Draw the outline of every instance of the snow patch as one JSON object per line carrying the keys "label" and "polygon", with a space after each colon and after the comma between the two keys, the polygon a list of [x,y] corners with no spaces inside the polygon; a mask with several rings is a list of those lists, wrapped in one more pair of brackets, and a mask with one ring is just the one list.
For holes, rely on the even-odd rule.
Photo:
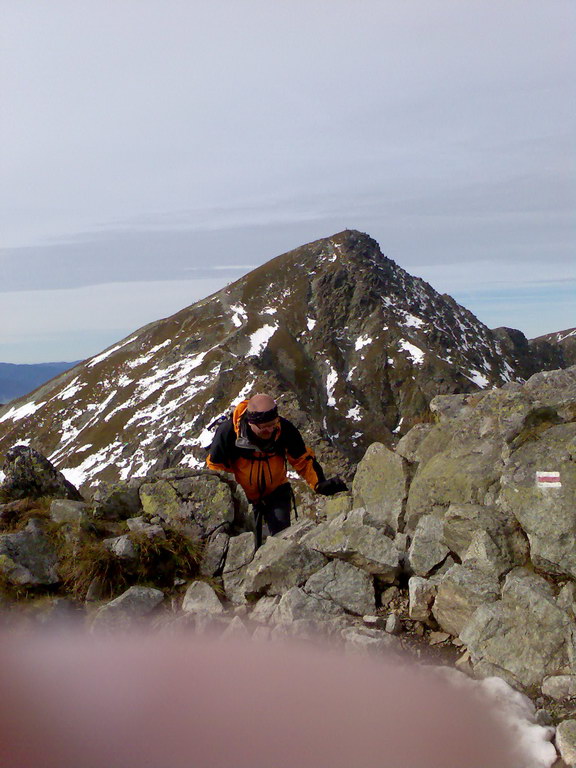
{"label": "snow patch", "polygon": [[346,418],[355,421],[361,421],[361,410],[359,405],[357,405],[347,411]]}
{"label": "snow patch", "polygon": [[317,321],[316,320],[311,318],[307,318],[307,327],[309,331],[312,331],[315,327],[317,323]]}
{"label": "snow patch", "polygon": [[248,317],[247,312],[245,308],[242,304],[238,304],[234,305],[230,305],[230,309],[234,312],[232,319],[233,324],[237,327],[241,327]]}
{"label": "snow patch", "polygon": [[334,395],[334,389],[336,384],[338,380],[338,375],[336,371],[329,364],[329,370],[326,381],[327,399],[327,405],[331,407],[336,407],[336,401]]}
{"label": "snow patch", "polygon": [[85,385],[84,383],[80,384],[77,384],[78,380],[77,376],[57,397],[57,399],[64,400],[69,399],[79,392]]}
{"label": "snow patch", "polygon": [[32,403],[27,403],[17,408],[13,407],[5,414],[0,419],[0,423],[9,420],[18,421],[32,415],[42,407],[45,405],[45,401],[39,403],[31,402]]}
{"label": "snow patch", "polygon": [[408,353],[414,365],[420,365],[423,363],[425,355],[424,351],[409,342],[405,340],[400,340],[400,349]]}
{"label": "snow patch", "polygon": [[247,383],[241,390],[231,404],[231,407],[234,407],[244,400],[248,398],[255,383],[255,378],[253,380]]}
{"label": "snow patch", "polygon": [[471,369],[468,374],[465,374],[465,376],[476,384],[481,388],[485,388],[489,383],[489,381],[486,376],[485,376],[475,369]]}
{"label": "snow patch", "polygon": [[355,343],[355,351],[360,351],[363,347],[372,343],[373,339],[367,335],[363,335],[358,338]]}
{"label": "snow patch", "polygon": [[137,337],[130,337],[129,339],[107,350],[93,358],[88,362],[86,367],[90,368],[101,362],[136,338]]}
{"label": "snow patch", "polygon": [[270,339],[278,329],[278,325],[265,325],[250,335],[250,348],[246,356],[257,356],[261,354]]}
{"label": "snow patch", "polygon": [[419,328],[424,325],[424,321],[420,318],[416,316],[409,313],[405,313],[405,318],[402,324],[408,327],[412,327]]}

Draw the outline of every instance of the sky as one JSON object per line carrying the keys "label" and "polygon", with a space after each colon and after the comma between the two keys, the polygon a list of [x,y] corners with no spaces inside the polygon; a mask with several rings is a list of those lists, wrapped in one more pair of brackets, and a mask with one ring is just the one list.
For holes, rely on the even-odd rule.
{"label": "sky", "polygon": [[145,324],[176,312],[279,254],[350,227],[375,237],[385,255],[441,292],[449,293],[491,327],[510,326],[531,337],[576,326],[575,204],[576,200],[576,8],[573,0],[276,0],[0,0],[0,92],[0,362],[28,363],[82,359],[95,354]]}

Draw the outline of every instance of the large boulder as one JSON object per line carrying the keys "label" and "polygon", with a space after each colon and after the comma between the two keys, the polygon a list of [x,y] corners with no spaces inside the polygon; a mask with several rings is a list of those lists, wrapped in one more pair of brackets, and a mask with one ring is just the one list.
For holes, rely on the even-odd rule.
{"label": "large boulder", "polygon": [[226,531],[234,521],[235,511],[234,499],[230,487],[217,476],[207,472],[176,472],[160,473],[153,481],[142,484],[139,490],[140,499],[144,512],[151,517],[157,516],[170,525],[187,529],[191,534],[206,538],[221,529]]}
{"label": "large boulder", "polygon": [[301,585],[314,573],[325,565],[326,559],[323,555],[303,543],[293,542],[281,538],[269,537],[264,544],[256,553],[246,572],[244,583],[244,591],[246,596],[252,598],[262,595],[281,595],[292,587]]}
{"label": "large boulder", "polygon": [[5,477],[0,489],[0,495],[7,501],[26,498],[39,498],[43,497],[64,498],[82,502],[83,498],[77,489],[53,466],[51,462],[36,450],[26,445],[17,445],[7,451],[3,468]]}
{"label": "large boulder", "polygon": [[96,518],[107,520],[119,520],[126,519],[140,515],[142,508],[139,492],[139,488],[143,483],[142,479],[133,478],[125,482],[110,483],[106,482],[100,482],[97,487],[92,499],[94,514]]}
{"label": "large boulder", "polygon": [[[498,507],[473,504],[450,504],[443,518],[442,542],[461,560],[481,558],[481,552],[475,553],[479,546],[490,547],[489,542],[485,534],[494,542],[498,550],[498,558],[504,566],[504,570],[515,565],[522,565],[527,562],[529,555],[528,541],[517,520],[512,514]],[[489,556],[486,566],[492,570],[495,565]]]}
{"label": "large boulder", "polygon": [[393,541],[373,526],[366,524],[367,517],[365,511],[360,509],[340,516],[329,522],[321,524],[303,539],[304,543],[331,559],[335,558],[347,561],[370,574],[378,576],[381,581],[390,583],[395,580],[400,568],[400,555]]}
{"label": "large boulder", "polygon": [[545,677],[570,672],[571,641],[576,625],[573,620],[557,605],[552,588],[543,578],[525,569],[519,568],[510,572],[506,577],[500,600],[480,605],[461,631],[460,638],[467,645],[475,671],[482,676],[497,674],[517,686],[525,688],[541,684]]}
{"label": "large boulder", "polygon": [[432,612],[439,625],[447,632],[456,636],[460,634],[478,607],[497,600],[500,596],[500,588],[498,580],[495,574],[486,572],[473,566],[457,564],[448,570],[439,584]]}
{"label": "large boulder", "polygon": [[194,581],[187,587],[182,604],[182,610],[186,613],[199,613],[222,614],[224,609],[215,591],[208,583],[201,581]]}
{"label": "large boulder", "polygon": [[408,553],[408,559],[411,570],[417,575],[426,576],[437,566],[443,562],[449,554],[449,550],[442,540],[443,534],[443,519],[430,515],[424,515],[417,524]]}
{"label": "large boulder", "polygon": [[308,579],[303,588],[305,592],[333,602],[351,614],[363,615],[372,613],[376,610],[374,585],[373,579],[365,572],[346,562],[339,560],[332,560]]}
{"label": "large boulder", "polygon": [[44,525],[40,520],[31,519],[23,530],[15,533],[0,535],[0,573],[5,580],[12,585],[30,587],[55,585],[59,582],[57,553],[53,544],[45,529]]}
{"label": "large boulder", "polygon": [[402,515],[407,492],[407,474],[402,457],[380,443],[374,443],[368,449],[359,464],[353,482],[352,508],[365,508],[367,515],[367,522],[377,527],[383,528],[393,534],[403,527]]}
{"label": "large boulder", "polygon": [[244,591],[244,581],[247,569],[256,552],[256,541],[254,533],[246,532],[230,538],[228,545],[227,553],[222,575],[223,583],[226,596],[232,603],[241,604],[246,602]]}
{"label": "large boulder", "polygon": [[[552,574],[576,576],[576,517],[574,513],[574,500],[576,496],[576,423],[553,426],[538,434],[538,439],[528,440],[511,455],[502,476],[502,488],[498,501],[502,509],[515,517],[525,532],[530,543],[530,557],[536,567]],[[558,482],[548,482],[539,479],[538,472],[558,472]]]}
{"label": "large boulder", "polygon": [[103,629],[124,628],[137,624],[151,614],[164,600],[163,592],[155,588],[139,586],[132,586],[118,597],[101,607],[96,613],[92,621],[92,629],[97,630]]}
{"label": "large boulder", "polygon": [[344,609],[332,601],[307,592],[302,588],[294,586],[282,595],[272,617],[272,622],[281,625],[287,625],[299,620],[323,621],[344,615]]}

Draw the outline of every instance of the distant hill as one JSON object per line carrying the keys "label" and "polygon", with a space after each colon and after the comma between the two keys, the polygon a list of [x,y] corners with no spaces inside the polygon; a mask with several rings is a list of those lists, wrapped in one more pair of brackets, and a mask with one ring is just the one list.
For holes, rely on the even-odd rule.
{"label": "distant hill", "polygon": [[532,340],[530,344],[537,348],[538,352],[546,345],[557,348],[562,356],[564,365],[560,367],[567,367],[576,364],[576,328],[572,328],[563,331],[547,334]]}
{"label": "distant hill", "polygon": [[375,440],[390,446],[416,423],[430,420],[429,403],[435,395],[474,392],[527,378],[538,370],[562,367],[547,342],[545,360],[530,352],[528,339],[515,329],[490,330],[468,310],[387,258],[369,235],[347,230],[278,256],[217,293],[164,319],[151,323],[28,396],[0,410],[0,459],[13,444],[24,440],[52,460],[77,486],[97,480],[126,479],[173,466],[201,467],[213,433],[208,426],[236,402],[257,392],[269,392],[279,401],[281,412],[297,425],[329,471],[347,471]]}
{"label": "distant hill", "polygon": [[32,364],[22,364],[0,363],[0,404],[5,404],[14,399],[24,396],[59,374],[77,365],[78,361],[74,362],[60,362]]}

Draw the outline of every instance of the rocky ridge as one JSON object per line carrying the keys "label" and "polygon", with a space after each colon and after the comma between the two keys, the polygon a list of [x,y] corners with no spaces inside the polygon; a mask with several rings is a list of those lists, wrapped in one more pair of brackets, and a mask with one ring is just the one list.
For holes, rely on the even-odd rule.
{"label": "rocky ridge", "polygon": [[[576,745],[572,737],[576,715],[576,581],[574,501],[576,497],[576,368],[535,374],[523,385],[511,382],[498,389],[433,398],[434,423],[417,425],[391,450],[380,442],[372,444],[358,466],[350,492],[319,501],[315,509],[301,510],[301,520],[257,550],[244,496],[226,476],[178,467],[116,484],[101,484],[91,502],[70,499],[63,483],[60,499],[46,500],[45,477],[53,495],[55,477],[27,446],[12,452],[6,465],[0,509],[0,560],[5,608],[0,615],[8,624],[24,613],[29,623],[45,623],[70,614],[99,632],[148,620],[154,626],[175,626],[262,638],[325,636],[351,649],[381,653],[413,653],[452,662],[473,678],[497,676],[532,697],[534,728],[558,724],[557,744],[569,764]],[[75,551],[74,566],[66,553]]]}
{"label": "rocky ridge", "polygon": [[[237,401],[256,391],[269,391],[279,400],[283,413],[296,423],[330,471],[351,475],[354,465],[375,440],[390,445],[416,422],[429,419],[429,403],[435,395],[476,391],[533,374],[539,358],[517,353],[524,336],[519,332],[493,332],[449,296],[442,295],[383,255],[376,241],[356,231],[344,231],[277,257],[230,286],[168,318],[149,325],[11,405],[0,409],[0,456],[17,443],[27,442],[64,470],[75,486],[89,485],[98,480],[124,480],[174,466],[201,467],[212,433],[206,428]],[[539,367],[557,367],[555,357]]]}

